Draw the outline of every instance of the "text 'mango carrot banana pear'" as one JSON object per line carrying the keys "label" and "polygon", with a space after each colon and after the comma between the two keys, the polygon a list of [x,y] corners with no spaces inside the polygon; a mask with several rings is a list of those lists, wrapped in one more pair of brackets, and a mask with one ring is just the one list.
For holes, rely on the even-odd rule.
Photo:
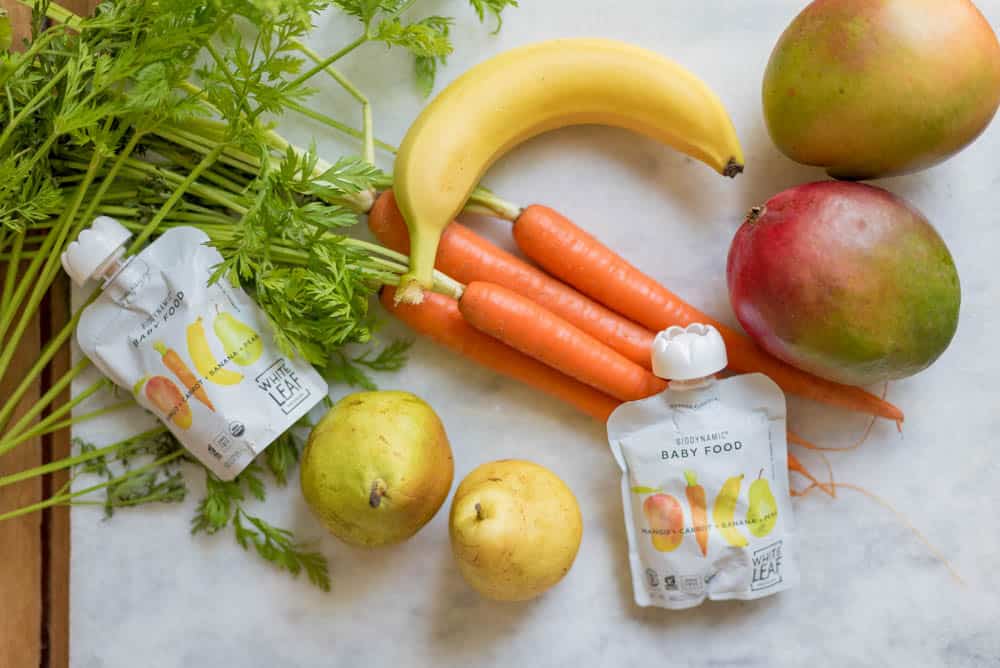
{"label": "text 'mango carrot banana pear'", "polygon": [[[98,369],[117,385],[131,390],[138,403],[158,416],[179,442],[221,480],[232,480],[266,448],[327,394],[327,384],[309,364],[298,358],[287,357],[278,349],[268,318],[242,289],[225,280],[211,282],[212,270],[223,260],[217,250],[207,245],[208,236],[198,229],[180,226],[170,228],[136,255],[126,256],[125,248],[131,233],[113,219],[100,216],[71,243],[62,258],[64,268],[79,286],[95,278],[102,281],[100,294],[82,312],[76,332],[81,348]],[[204,323],[215,318],[214,337],[206,333]],[[224,308],[239,314],[239,319],[220,316]],[[168,370],[178,382],[164,375]]]}
{"label": "text 'mango carrot banana pear'", "polygon": [[[623,474],[621,487],[635,600],[638,605],[680,609],[696,606],[708,599],[752,600],[793,587],[798,581],[796,536],[791,522],[784,396],[774,382],[759,372],[717,380],[714,376],[728,364],[724,339],[715,327],[695,323],[685,328],[671,327],[655,336],[651,361],[654,375],[670,381],[665,392],[621,405],[608,417],[608,441]],[[752,476],[756,479],[748,495],[743,481]],[[696,540],[681,540],[686,533],[694,533]],[[632,481],[642,481],[643,487],[630,486]]]}

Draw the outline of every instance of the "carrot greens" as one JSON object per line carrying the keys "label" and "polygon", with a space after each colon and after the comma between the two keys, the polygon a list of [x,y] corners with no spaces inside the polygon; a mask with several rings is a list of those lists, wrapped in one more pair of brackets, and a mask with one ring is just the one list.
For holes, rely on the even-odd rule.
{"label": "carrot greens", "polygon": [[[274,324],[280,348],[308,360],[333,380],[372,387],[367,371],[395,370],[405,362],[405,343],[374,349],[369,297],[383,284],[394,285],[407,266],[406,256],[346,234],[392,179],[375,166],[375,149],[393,150],[374,136],[371,99],[337,67],[342,59],[372,41],[414,55],[417,85],[425,93],[432,88],[437,67],[451,52],[452,17],[418,16],[419,0],[105,0],[93,17],[79,17],[53,2],[20,0],[33,8],[33,35],[22,52],[10,51],[9,21],[0,16],[0,262],[0,377],[14,389],[0,400],[0,456],[39,436],[134,405],[121,399],[95,409],[86,403],[109,388],[106,379],[76,390],[73,400],[60,403],[59,397],[90,365],[85,358],[51,382],[51,388],[18,417],[16,409],[74,333],[80,308],[47,340],[27,374],[13,372],[14,355],[48,293],[59,288],[60,254],[97,215],[113,215],[132,231],[131,253],[171,226],[188,225],[202,229],[224,258],[212,279],[236,281],[251,293]],[[78,440],[70,458],[0,478],[0,487],[68,468],[74,482],[34,505],[0,514],[0,520],[56,505],[100,504],[106,512],[150,502],[180,502],[188,492],[179,464],[189,458],[163,427],[100,448]],[[294,575],[303,571],[320,588],[330,587],[324,557],[301,546],[291,534],[248,512],[245,500],[265,497],[264,468],[279,485],[285,483],[298,458],[299,438],[290,432],[269,448],[256,466],[231,484],[210,478],[192,529],[212,533],[231,526],[238,544]],[[358,153],[324,161],[314,147],[298,147],[277,133],[276,122],[305,116],[361,140]],[[344,89],[360,108],[361,128],[307,106],[316,87],[326,80]],[[322,54],[308,44],[315,24],[333,19],[357,22],[357,37]],[[480,20],[499,15],[512,0],[469,0]],[[462,286],[439,274],[436,289],[455,297]],[[345,352],[350,344],[363,346],[362,352]]]}

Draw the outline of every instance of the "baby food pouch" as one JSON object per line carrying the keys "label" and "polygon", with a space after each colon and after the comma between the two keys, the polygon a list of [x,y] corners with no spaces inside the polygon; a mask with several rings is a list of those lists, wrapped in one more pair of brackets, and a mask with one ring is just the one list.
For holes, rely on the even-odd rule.
{"label": "baby food pouch", "polygon": [[62,258],[64,268],[79,286],[91,279],[103,279],[101,296],[84,310],[76,331],[81,350],[114,383],[133,392],[138,403],[158,416],[176,437],[204,465],[223,480],[231,480],[262,451],[326,395],[327,387],[320,375],[305,361],[282,354],[275,343],[268,318],[244,291],[224,279],[208,286],[213,267],[222,261],[220,253],[205,244],[209,238],[197,228],[183,227],[172,228],[135,256],[124,258],[124,246],[131,234],[112,218],[100,217],[71,244]]}
{"label": "baby food pouch", "polygon": [[754,599],[782,591],[798,583],[797,550],[788,488],[785,397],[776,384],[761,373],[716,380],[713,375],[726,367],[727,357],[721,334],[711,326],[695,324],[685,329],[674,327],[658,334],[654,342],[653,369],[658,376],[672,380],[667,390],[658,395],[621,405],[607,420],[609,443],[623,473],[621,486],[635,602],[639,605],[679,609],[697,606],[706,599]]}

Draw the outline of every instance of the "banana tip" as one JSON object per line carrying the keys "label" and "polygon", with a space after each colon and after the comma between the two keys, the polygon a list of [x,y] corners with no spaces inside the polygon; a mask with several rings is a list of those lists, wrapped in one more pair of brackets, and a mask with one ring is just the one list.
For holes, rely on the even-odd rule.
{"label": "banana tip", "polygon": [[736,160],[735,158],[730,158],[723,170],[722,174],[727,177],[732,178],[744,171],[744,165]]}

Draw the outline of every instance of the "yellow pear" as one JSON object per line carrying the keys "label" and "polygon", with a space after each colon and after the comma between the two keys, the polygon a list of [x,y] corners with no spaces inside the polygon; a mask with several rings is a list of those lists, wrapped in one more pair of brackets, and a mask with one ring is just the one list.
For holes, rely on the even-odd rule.
{"label": "yellow pear", "polygon": [[453,478],[453,457],[442,423],[432,408],[413,394],[397,391],[356,392],[340,400],[312,430],[302,457],[300,480],[303,495],[309,506],[335,536],[353,545],[373,547],[400,542],[412,536],[434,516],[447,497]]}
{"label": "yellow pear", "polygon": [[527,600],[538,596],[561,580],[572,566],[580,545],[582,534],[582,517],[575,497],[570,489],[551,471],[539,465],[524,460],[501,460],[480,466],[469,474],[457,488],[450,515],[450,534],[452,549],[462,575],[470,585],[485,597],[503,601]]}

